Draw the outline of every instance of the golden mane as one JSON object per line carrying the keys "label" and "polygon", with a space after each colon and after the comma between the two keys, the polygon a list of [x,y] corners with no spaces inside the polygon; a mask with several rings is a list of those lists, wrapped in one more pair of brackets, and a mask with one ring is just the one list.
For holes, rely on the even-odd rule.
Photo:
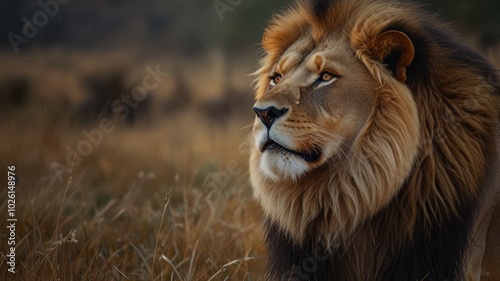
{"label": "golden mane", "polygon": [[[451,35],[445,26],[411,3],[396,1],[301,1],[273,19],[264,33],[262,44],[266,54],[257,73],[256,99],[264,96],[269,81],[266,76],[288,47],[302,37],[309,34],[319,44],[332,30],[341,31],[347,38],[353,51],[379,85],[376,96],[376,104],[368,121],[354,143],[352,152],[341,161],[346,164],[330,163],[316,169],[297,181],[272,182],[257,172],[251,175],[256,197],[261,203],[269,221],[276,224],[296,244],[306,243],[307,237],[313,236],[329,250],[340,244],[346,260],[355,265],[346,280],[364,280],[362,276],[384,274],[378,271],[388,266],[383,260],[371,260],[362,253],[377,251],[377,255],[390,255],[420,235],[432,232],[434,228],[446,227],[449,218],[465,216],[463,210],[471,208],[477,200],[486,169],[494,156],[496,135],[500,120],[499,78],[494,68],[473,51],[463,45]],[[400,83],[377,57],[375,42],[378,35],[387,30],[396,30],[405,33],[415,44],[415,60],[407,70],[406,84]],[[256,167],[256,158],[251,158],[251,166]]]}

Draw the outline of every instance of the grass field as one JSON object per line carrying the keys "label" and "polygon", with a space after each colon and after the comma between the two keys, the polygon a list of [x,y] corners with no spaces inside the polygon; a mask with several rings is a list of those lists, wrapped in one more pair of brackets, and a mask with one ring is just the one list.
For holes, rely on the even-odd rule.
{"label": "grass field", "polygon": [[[250,132],[251,114],[243,115],[250,118],[237,118],[222,126],[209,122],[193,110],[154,122],[133,127],[115,123],[112,132],[99,131],[98,122],[85,127],[88,138],[81,129],[60,124],[35,107],[29,107],[18,112],[4,113],[0,122],[2,140],[0,148],[2,171],[1,181],[7,183],[7,167],[14,164],[16,173],[15,224],[16,243],[15,256],[15,274],[8,272],[9,234],[6,224],[8,212],[7,184],[2,183],[3,190],[0,199],[1,220],[0,243],[0,280],[257,280],[262,267],[263,250],[259,208],[252,202],[247,170],[248,153],[243,140]],[[83,153],[76,152],[83,143]]]}

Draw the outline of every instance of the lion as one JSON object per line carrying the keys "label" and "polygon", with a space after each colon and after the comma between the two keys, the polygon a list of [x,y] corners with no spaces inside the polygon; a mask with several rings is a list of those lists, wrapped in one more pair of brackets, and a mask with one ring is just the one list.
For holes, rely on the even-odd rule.
{"label": "lion", "polygon": [[500,210],[500,78],[494,67],[478,53],[461,42],[446,25],[414,3],[394,0],[341,0],[299,1],[273,18],[264,33],[262,43],[264,54],[260,67],[256,72],[255,117],[250,162],[250,175],[254,196],[264,211],[265,244],[268,250],[264,280],[412,280],[500,280]]}

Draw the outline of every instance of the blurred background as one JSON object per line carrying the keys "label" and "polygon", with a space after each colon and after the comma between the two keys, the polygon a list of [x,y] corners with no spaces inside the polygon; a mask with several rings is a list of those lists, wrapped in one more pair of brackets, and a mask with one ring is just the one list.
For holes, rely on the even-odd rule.
{"label": "blurred background", "polygon": [[[7,274],[6,255],[8,233],[5,227],[0,228],[0,280],[25,280],[37,276],[37,280],[72,279],[116,280],[258,280],[263,251],[259,209],[252,200],[247,171],[248,151],[246,139],[251,130],[253,95],[251,73],[257,69],[257,61],[262,54],[259,45],[263,30],[272,14],[287,5],[290,1],[202,0],[137,1],[127,0],[48,0],[34,1],[9,0],[0,2],[0,142],[1,181],[7,183],[7,165],[16,166],[17,274]],[[490,59],[493,64],[500,67],[500,0],[429,0],[422,3],[449,21],[464,39]],[[0,192],[0,218],[3,225],[7,217],[7,188]]]}

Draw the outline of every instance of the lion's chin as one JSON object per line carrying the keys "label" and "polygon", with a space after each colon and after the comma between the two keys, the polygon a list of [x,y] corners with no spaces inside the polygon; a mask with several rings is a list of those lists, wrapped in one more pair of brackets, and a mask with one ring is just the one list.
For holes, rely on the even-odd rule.
{"label": "lion's chin", "polygon": [[289,180],[296,181],[303,176],[307,172],[312,169],[311,165],[306,161],[300,157],[291,153],[284,151],[274,151],[270,150],[262,153],[260,159],[260,169],[266,177],[270,180],[276,181],[281,180]]}

